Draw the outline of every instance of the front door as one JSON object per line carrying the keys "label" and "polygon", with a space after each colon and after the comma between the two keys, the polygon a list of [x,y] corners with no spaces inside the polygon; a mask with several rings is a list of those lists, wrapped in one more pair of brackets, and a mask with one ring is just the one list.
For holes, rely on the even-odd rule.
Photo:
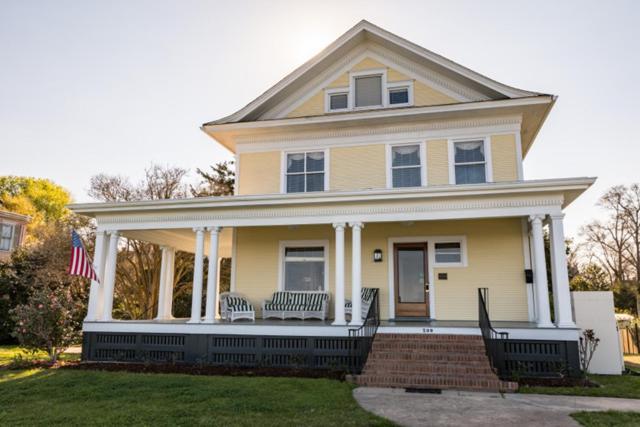
{"label": "front door", "polygon": [[398,243],[394,244],[395,293],[396,301],[396,317],[429,317],[428,305],[429,297],[428,299],[429,286],[428,282],[427,249],[427,242],[421,242],[419,243]]}

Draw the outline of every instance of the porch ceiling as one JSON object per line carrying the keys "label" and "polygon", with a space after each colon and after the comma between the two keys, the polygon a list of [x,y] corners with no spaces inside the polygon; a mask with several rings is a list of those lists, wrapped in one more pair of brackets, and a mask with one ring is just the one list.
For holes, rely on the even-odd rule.
{"label": "porch ceiling", "polygon": [[[156,244],[163,246],[169,246],[185,252],[194,253],[195,247],[195,234],[192,229],[171,229],[131,230],[123,231],[122,235],[128,238]],[[219,237],[219,257],[231,257],[232,237],[232,230],[223,228]],[[208,233],[205,234],[205,254],[209,255],[209,242]]]}

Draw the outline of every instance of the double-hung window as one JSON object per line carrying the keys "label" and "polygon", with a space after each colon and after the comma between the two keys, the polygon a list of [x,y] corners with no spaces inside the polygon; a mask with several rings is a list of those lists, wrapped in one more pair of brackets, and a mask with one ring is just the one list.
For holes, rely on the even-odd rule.
{"label": "double-hung window", "polygon": [[487,181],[486,176],[486,164],[484,140],[475,140],[471,141],[453,142],[454,156],[455,180],[455,184],[465,184],[484,183]]}
{"label": "double-hung window", "polygon": [[422,185],[422,165],[420,144],[391,146],[391,176],[393,188],[408,187],[417,187]]}
{"label": "double-hung window", "polygon": [[325,187],[325,153],[322,151],[315,152],[286,153],[286,193],[311,192],[324,191]]}
{"label": "double-hung window", "polygon": [[325,248],[322,246],[292,247],[284,246],[284,272],[283,289],[286,291],[325,291]]}
{"label": "double-hung window", "polygon": [[14,226],[11,224],[0,224],[0,250],[7,251],[12,250],[12,244],[14,237]]}

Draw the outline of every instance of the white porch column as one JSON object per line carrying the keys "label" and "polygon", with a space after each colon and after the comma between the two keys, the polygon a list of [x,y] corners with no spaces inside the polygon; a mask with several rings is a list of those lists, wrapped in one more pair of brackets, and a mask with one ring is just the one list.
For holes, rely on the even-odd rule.
{"label": "white porch column", "polygon": [[530,218],[532,228],[532,232],[534,265],[534,280],[536,304],[537,321],[538,327],[552,327],[550,316],[547,275],[545,258],[544,241],[542,223],[545,215],[531,215]]}
{"label": "white porch column", "polygon": [[553,293],[555,321],[556,326],[561,327],[576,327],[572,317],[572,312],[567,263],[563,225],[564,214],[550,215],[550,239]]}
{"label": "white porch column", "polygon": [[173,287],[175,251],[174,248],[162,246],[162,256],[158,303],[158,313],[156,318],[159,320],[166,320],[172,318],[171,308],[172,310]]}
{"label": "white porch column", "polygon": [[345,274],[344,257],[345,253],[344,244],[345,223],[335,223],[333,226],[335,230],[335,266],[336,270],[335,275],[335,304],[334,325],[346,325],[344,305],[345,303]]}
{"label": "white porch column", "polygon": [[115,283],[119,235],[118,231],[108,231],[109,237],[108,252],[105,267],[104,279],[103,300],[103,311],[101,317],[101,321],[111,321],[112,319],[113,300]]}
{"label": "white porch column", "polygon": [[362,271],[361,262],[361,231],[364,225],[360,222],[350,223],[352,230],[352,312],[350,325],[356,326],[363,325],[361,311],[362,307],[361,300],[361,289],[362,285],[361,280]]}
{"label": "white porch column", "polygon": [[193,228],[196,235],[195,254],[193,280],[192,297],[191,317],[188,323],[199,323],[201,320],[201,306],[202,298],[203,276],[204,239],[204,228]]}
{"label": "white porch column", "polygon": [[103,307],[103,301],[104,271],[106,259],[108,239],[106,239],[105,232],[101,230],[96,231],[94,250],[93,267],[99,280],[91,280],[87,315],[84,321],[98,321],[101,317],[101,311]]}
{"label": "white porch column", "polygon": [[207,288],[205,317],[204,321],[207,323],[213,323],[216,316],[218,296],[218,288],[217,284],[218,280],[218,252],[220,227],[209,227],[210,237],[210,242],[208,262],[208,267]]}

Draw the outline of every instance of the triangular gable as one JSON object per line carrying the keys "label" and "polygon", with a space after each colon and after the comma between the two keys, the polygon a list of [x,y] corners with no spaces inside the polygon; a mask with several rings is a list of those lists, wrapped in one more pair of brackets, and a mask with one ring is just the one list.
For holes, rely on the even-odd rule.
{"label": "triangular gable", "polygon": [[[405,62],[409,65],[417,65],[423,70],[428,70],[430,78],[438,80],[439,88],[426,84],[425,94],[430,91],[430,96],[435,96],[445,87],[449,89],[449,93],[441,93],[456,99],[455,93],[471,101],[517,98],[541,95],[540,93],[522,90],[502,84],[473,71],[363,20],[357,24],[317,55],[295,70],[246,106],[232,115],[206,124],[209,125],[269,119],[282,117],[282,105],[293,99],[316,97],[316,102],[321,95],[317,91],[322,84],[328,70],[335,71],[348,65],[349,55],[356,55],[359,48],[361,56],[368,49],[374,49],[393,56],[392,63]],[[308,93],[315,88],[316,92]]]}

